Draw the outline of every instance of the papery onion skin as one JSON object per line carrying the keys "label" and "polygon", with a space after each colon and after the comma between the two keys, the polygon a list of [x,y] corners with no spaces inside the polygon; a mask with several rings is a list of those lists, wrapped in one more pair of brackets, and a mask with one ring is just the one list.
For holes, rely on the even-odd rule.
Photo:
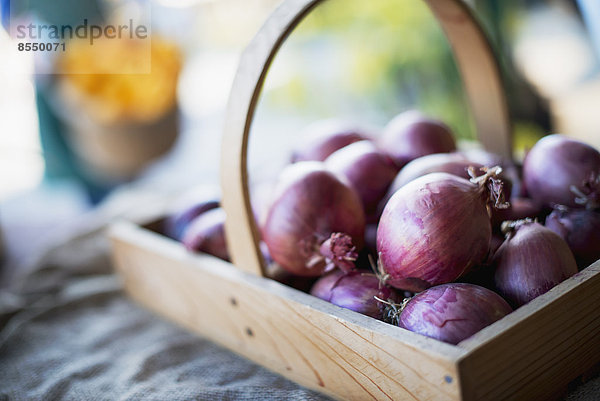
{"label": "papery onion skin", "polygon": [[363,130],[350,123],[339,120],[320,120],[306,127],[300,135],[302,141],[297,146],[292,155],[292,162],[307,161],[323,161],[333,153],[342,148],[356,142],[369,139],[370,135]]}
{"label": "papery onion skin", "polygon": [[398,297],[394,291],[388,287],[380,285],[379,279],[372,273],[358,270],[345,274],[337,269],[320,278],[314,285],[311,290],[312,295],[341,307],[349,309],[380,320],[383,318],[383,312],[386,306],[379,301],[375,297],[385,301],[398,302]]}
{"label": "papery onion skin", "polygon": [[504,170],[507,165],[512,164],[512,161],[508,161],[503,157],[495,153],[490,152],[480,148],[471,148],[473,149],[460,150],[456,152],[458,154],[462,156],[466,159],[478,164],[485,166],[501,166]]}
{"label": "papery onion skin", "polygon": [[473,266],[482,262],[489,252],[492,229],[487,207],[490,192],[462,178],[446,173],[432,173],[412,181],[401,188],[394,194],[385,207],[378,227],[377,238],[377,247],[383,268],[390,277],[390,285],[399,288],[393,281],[409,278],[421,279],[433,286],[454,281]]}
{"label": "papery onion skin", "polygon": [[579,189],[592,173],[600,174],[600,152],[585,143],[571,139],[559,134],[553,134],[540,139],[528,153],[523,163],[523,179],[528,195],[542,205],[550,207],[554,204],[558,204],[573,207],[578,206],[575,200],[576,196],[571,189],[572,185]]}
{"label": "papery onion skin", "polygon": [[[342,233],[350,237],[353,246],[359,251],[364,243],[365,218],[362,204],[356,192],[331,172],[326,169],[323,163],[313,162],[300,162],[287,167],[284,171],[262,229],[263,238],[274,261],[291,273],[303,276],[320,276],[328,266],[323,262],[320,248],[334,233]],[[336,243],[331,242],[333,252],[337,249]]]}
{"label": "papery onion skin", "polygon": [[372,222],[378,220],[377,208],[380,201],[385,196],[390,185],[398,173],[398,169],[392,159],[378,150],[371,141],[360,141],[349,145],[335,152],[327,158],[325,162],[328,169],[344,177],[361,198],[367,218]]}
{"label": "papery onion skin", "polygon": [[207,211],[219,207],[220,203],[217,198],[209,197],[203,197],[205,198],[191,200],[186,199],[184,204],[178,207],[178,211],[171,214],[167,217],[164,223],[164,233],[171,238],[178,240],[181,240],[184,232],[189,224],[197,217]]}
{"label": "papery onion skin", "polygon": [[230,259],[227,246],[224,227],[225,219],[225,213],[223,209],[218,208],[207,211],[194,219],[189,225],[183,234],[182,241],[187,250],[206,253],[224,260],[229,261]]}
{"label": "papery onion skin", "polygon": [[545,226],[557,234],[566,241],[574,255],[580,270],[600,259],[600,211],[596,211],[584,209],[573,209],[562,207],[556,207],[554,211],[546,218]]}
{"label": "papery onion skin", "polygon": [[525,197],[521,180],[521,166],[511,160],[494,153],[479,148],[475,148],[456,152],[469,160],[483,166],[500,166],[503,170],[500,177],[504,183],[505,198],[508,200],[514,197]]}
{"label": "papery onion skin", "polygon": [[538,223],[521,221],[500,247],[494,256],[493,264],[496,268],[495,277],[495,285],[501,295],[515,307],[525,304],[542,294],[573,275],[578,271],[575,259],[566,242],[554,232]]}
{"label": "papery onion skin", "polygon": [[456,344],[468,338],[485,327],[497,321],[513,311],[504,299],[494,292],[485,288],[473,284],[457,283],[450,283],[430,288],[418,294],[409,301],[401,313],[399,320],[399,327],[442,341],[452,344]]}
{"label": "papery onion skin", "polygon": [[437,153],[420,157],[408,163],[400,172],[394,181],[394,187],[398,189],[407,183],[417,178],[430,173],[439,172],[444,172],[458,176],[467,179],[471,178],[468,172],[468,167],[472,166],[478,171],[483,165],[470,160],[458,153]]}
{"label": "papery onion skin", "polygon": [[379,148],[391,156],[400,168],[409,162],[419,157],[436,153],[448,153],[456,150],[456,144],[452,133],[449,127],[442,122],[425,116],[417,111],[407,111],[393,118],[386,126],[378,142]]}
{"label": "papery onion skin", "polygon": [[483,165],[469,161],[463,155],[456,153],[440,153],[438,154],[433,154],[420,157],[410,162],[403,167],[393,181],[388,191],[385,201],[389,200],[394,193],[403,186],[415,179],[431,173],[442,172],[458,176],[467,179],[471,178],[467,170],[471,165],[478,171]]}

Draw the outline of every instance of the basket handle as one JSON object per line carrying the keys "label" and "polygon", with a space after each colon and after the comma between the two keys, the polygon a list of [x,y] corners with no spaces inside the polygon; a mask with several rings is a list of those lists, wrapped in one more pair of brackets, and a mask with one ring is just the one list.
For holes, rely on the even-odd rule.
{"label": "basket handle", "polygon": [[[259,275],[264,275],[264,262],[259,247],[259,236],[251,208],[248,184],[247,165],[247,148],[250,128],[258,100],[269,66],[285,39],[310,11],[324,0],[285,0],[271,15],[242,54],[228,103],[221,153],[221,183],[223,194],[222,203],[227,215],[226,224],[226,235],[230,254],[235,265],[242,270]],[[461,0],[425,0],[439,22],[449,41],[459,69],[474,118],[479,140],[486,149],[506,157],[512,157],[511,128],[499,68],[491,46],[468,6]]]}

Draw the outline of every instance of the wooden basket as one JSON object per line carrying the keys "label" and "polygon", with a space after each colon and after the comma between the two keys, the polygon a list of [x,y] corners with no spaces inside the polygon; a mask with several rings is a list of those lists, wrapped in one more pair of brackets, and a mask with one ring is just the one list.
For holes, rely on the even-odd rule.
{"label": "wooden basket", "polygon": [[[192,330],[296,382],[339,399],[382,399],[455,400],[538,399],[561,395],[569,382],[591,368],[600,358],[600,261],[596,263],[534,300],[455,346],[416,334],[334,305],[264,277],[264,263],[258,248],[259,238],[250,206],[246,168],[248,135],[257,101],[268,67],[281,44],[298,23],[322,0],[286,0],[271,16],[243,54],[230,99],[222,152],[222,177],[223,205],[227,214],[226,233],[234,265],[207,255],[190,254],[178,243],[133,223],[117,223],[111,230],[116,265],[131,296],[146,306]],[[450,41],[465,84],[480,140],[486,149],[511,157],[510,125],[497,65],[488,43],[467,7],[459,0],[426,0]]]}

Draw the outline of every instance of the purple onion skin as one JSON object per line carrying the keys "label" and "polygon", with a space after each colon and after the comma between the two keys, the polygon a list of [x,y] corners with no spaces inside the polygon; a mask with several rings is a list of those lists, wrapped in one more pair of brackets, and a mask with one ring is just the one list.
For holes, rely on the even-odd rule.
{"label": "purple onion skin", "polygon": [[493,291],[473,284],[457,283],[451,283],[432,287],[418,294],[409,301],[400,315],[399,322],[399,327],[442,341],[452,344],[456,344],[468,338],[485,327],[497,321],[513,311],[505,300]]}
{"label": "purple onion skin", "polygon": [[512,164],[512,161],[508,161],[500,155],[490,152],[480,148],[474,148],[472,149],[462,150],[455,152],[462,156],[466,159],[484,166],[502,166],[504,169],[507,165]]}
{"label": "purple onion skin", "polygon": [[190,251],[206,253],[227,261],[230,260],[226,242],[224,226],[225,220],[225,213],[223,209],[219,208],[215,208],[208,211],[195,218],[189,225],[183,234],[182,241],[185,247]]}
{"label": "purple onion skin", "polygon": [[442,172],[458,176],[462,178],[469,179],[470,177],[467,170],[470,165],[478,169],[484,166],[478,163],[474,163],[458,153],[440,153],[420,157],[410,162],[403,167],[395,178],[390,187],[387,196],[387,200],[400,188],[415,179],[431,173]]}
{"label": "purple onion skin", "polygon": [[382,320],[385,305],[375,299],[375,295],[380,299],[398,302],[398,297],[393,290],[385,286],[380,286],[379,279],[372,273],[365,271],[355,271],[345,274],[340,271],[334,271],[319,279],[314,285],[311,290],[312,295],[341,307],[349,309],[377,319]]}
{"label": "purple onion skin", "polygon": [[319,276],[327,269],[325,263],[310,263],[321,256],[320,246],[335,233],[342,233],[350,237],[353,245],[360,251],[364,242],[365,218],[362,204],[356,192],[334,174],[326,170],[323,163],[313,162],[300,162],[287,167],[284,171],[262,229],[263,238],[274,261],[291,273],[302,276]]}
{"label": "purple onion skin", "polygon": [[555,209],[546,219],[545,226],[557,234],[566,241],[574,255],[580,270],[600,259],[600,212],[586,209]]}
{"label": "purple onion skin", "polygon": [[333,120],[323,120],[312,124],[305,129],[301,135],[303,139],[294,151],[292,155],[292,163],[303,161],[324,161],[334,152],[344,147],[356,142],[369,139],[369,135],[361,129],[343,121]]}
{"label": "purple onion skin", "polygon": [[369,221],[373,222],[378,220],[377,208],[380,201],[386,194],[390,185],[398,173],[398,169],[392,159],[378,150],[371,141],[361,141],[349,145],[335,152],[327,158],[326,163],[328,169],[344,177],[358,194],[364,206],[365,213]]}
{"label": "purple onion skin", "polygon": [[205,212],[219,207],[219,200],[212,198],[205,198],[207,199],[195,200],[192,202],[186,202],[185,206],[181,207],[179,211],[172,214],[165,219],[164,228],[165,234],[171,238],[178,240],[181,240],[184,232],[189,224],[197,217]]}
{"label": "purple onion skin", "polygon": [[543,210],[541,206],[536,202],[528,198],[514,198],[511,199],[509,208],[494,210],[492,214],[492,220],[494,227],[498,228],[503,221],[509,221],[519,220],[527,218],[536,218],[541,216]]}
{"label": "purple onion skin", "polygon": [[571,207],[577,207],[574,194],[571,190],[571,186],[581,188],[585,180],[589,178],[592,173],[600,174],[600,152],[585,143],[568,138],[558,134],[543,137],[528,153],[523,163],[523,179],[528,195],[542,205],[551,207],[554,203]]}
{"label": "purple onion skin", "polygon": [[378,226],[377,239],[377,248],[383,268],[390,277],[390,285],[399,288],[409,290],[413,289],[399,287],[395,281],[411,278],[419,279],[433,285],[437,285],[454,281],[473,266],[482,262],[489,252],[492,229],[487,209],[487,190],[481,191],[479,186],[459,177],[445,173],[432,173],[412,181],[397,191],[387,203]]}
{"label": "purple onion skin", "polygon": [[515,307],[525,304],[542,294],[573,275],[578,271],[575,259],[566,242],[554,232],[538,223],[531,222],[518,226],[512,234],[508,237],[495,254],[493,263],[496,267],[495,278],[495,285],[501,295]]}
{"label": "purple onion skin", "polygon": [[390,121],[384,129],[383,133],[378,143],[380,149],[390,155],[400,168],[409,162],[419,157],[436,153],[446,153],[456,151],[456,146],[455,141],[452,133],[448,126],[438,120],[428,118],[416,111],[408,111],[397,116]]}
{"label": "purple onion skin", "polygon": [[458,153],[467,159],[473,162],[487,167],[496,166],[501,166],[503,170],[500,176],[504,183],[505,197],[507,199],[512,199],[512,197],[526,197],[521,178],[522,174],[521,173],[522,167],[514,162],[499,155],[479,148],[475,148],[457,152]]}
{"label": "purple onion skin", "polygon": [[378,225],[371,223],[366,225],[365,232],[365,247],[371,254],[376,255],[377,253],[377,235]]}

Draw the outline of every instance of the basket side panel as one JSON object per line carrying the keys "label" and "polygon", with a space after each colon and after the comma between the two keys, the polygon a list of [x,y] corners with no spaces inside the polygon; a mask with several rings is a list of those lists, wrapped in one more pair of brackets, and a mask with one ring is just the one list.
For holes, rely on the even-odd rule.
{"label": "basket side panel", "polygon": [[600,359],[600,264],[600,260],[555,288],[512,313],[496,325],[488,327],[460,345],[472,349],[461,363],[465,399],[475,400],[526,399],[546,399],[559,396],[569,382],[591,369]]}
{"label": "basket side panel", "polygon": [[[211,257],[187,254],[180,246],[156,239],[153,243],[141,244],[132,236],[128,239],[113,234],[113,245],[115,264],[124,281],[126,289],[134,299],[162,315],[252,360],[305,386],[341,399],[370,399],[453,400],[461,399],[456,364],[460,355],[443,355],[428,347],[436,342],[425,342],[423,348],[408,344],[385,334],[386,324],[372,320],[380,329],[374,330],[352,321],[355,316],[366,321],[371,319],[342,309],[269,280],[241,272],[232,265]],[[320,308],[331,308],[337,315],[328,314],[307,304],[307,299],[317,303]],[[302,298],[302,302],[293,299],[288,294],[296,294]],[[163,243],[172,248],[164,253]],[[391,330],[405,332],[400,329],[390,326]],[[345,313],[350,313],[350,319],[343,318]],[[448,349],[456,348],[441,344]]]}

